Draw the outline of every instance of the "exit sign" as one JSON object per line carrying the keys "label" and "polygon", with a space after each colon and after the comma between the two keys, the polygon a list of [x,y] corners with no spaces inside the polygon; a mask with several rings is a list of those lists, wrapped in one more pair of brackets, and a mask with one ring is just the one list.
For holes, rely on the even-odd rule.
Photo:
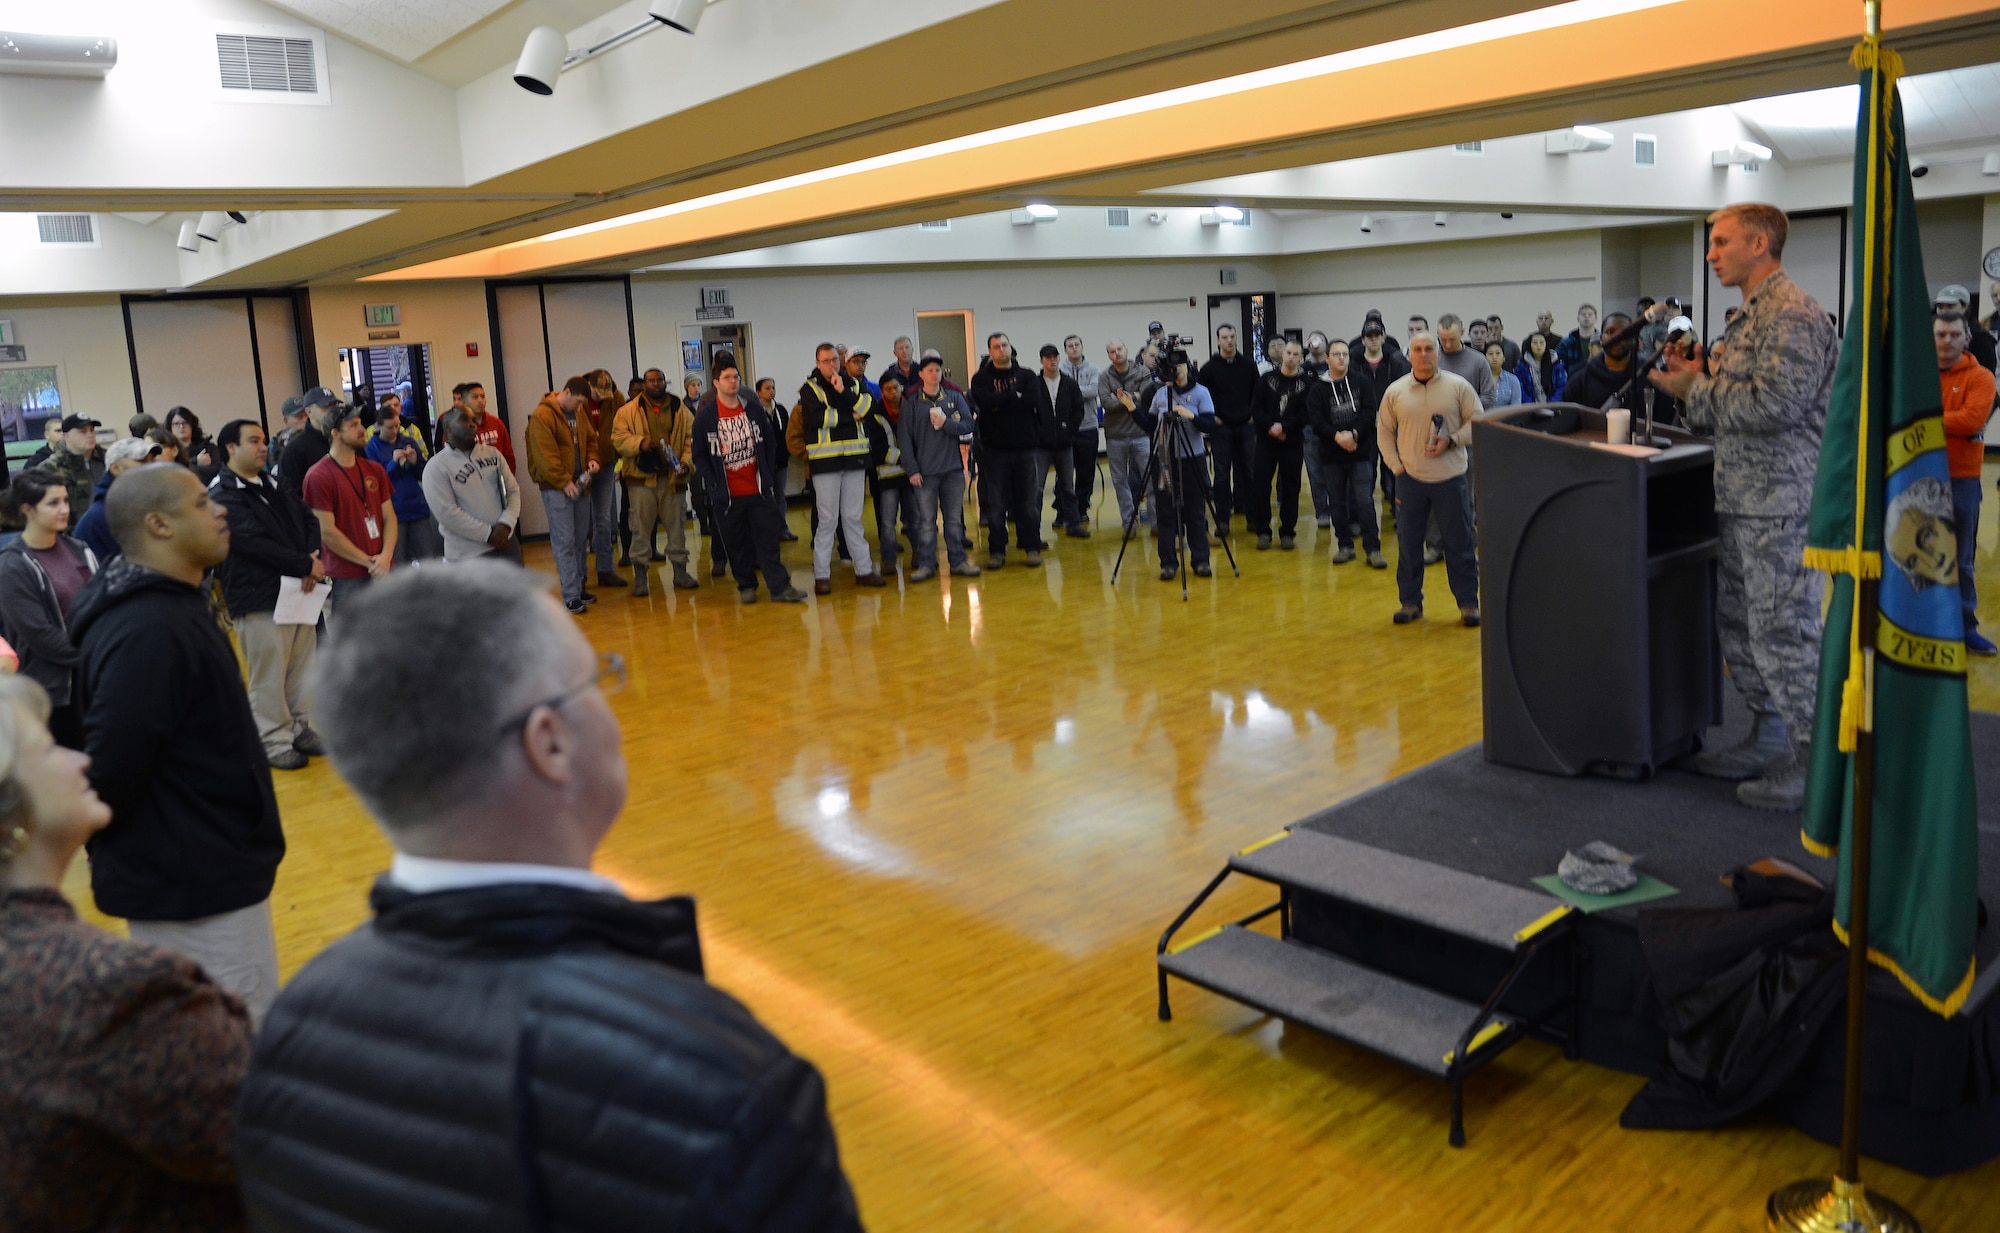
{"label": "exit sign", "polygon": [[400,315],[399,306],[395,304],[364,304],[365,325],[372,328],[400,326]]}

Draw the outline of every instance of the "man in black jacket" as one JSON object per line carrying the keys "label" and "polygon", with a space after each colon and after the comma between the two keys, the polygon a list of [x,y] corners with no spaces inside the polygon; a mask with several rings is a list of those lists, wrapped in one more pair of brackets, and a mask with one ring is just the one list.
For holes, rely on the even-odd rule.
{"label": "man in black jacket", "polygon": [[374,919],[317,956],[287,987],[258,1042],[239,1102],[235,1134],[243,1195],[252,1227],[289,1233],[709,1230],[859,1231],[818,1071],[790,1052],[740,1004],[705,981],[692,899],[636,901],[590,868],[594,851],[625,805],[626,768],[618,722],[605,695],[624,679],[622,660],[598,656],[531,575],[503,564],[475,560],[445,569],[398,571],[353,602],[321,659],[318,708],[333,762],[396,846],[392,866],[371,892]]}
{"label": "man in black jacket", "polygon": [[[1360,345],[1350,349],[1350,371],[1368,382],[1377,397],[1395,381],[1410,371],[1409,363],[1400,350],[1392,347],[1394,340],[1387,337],[1385,326],[1379,319],[1366,322]],[[1378,460],[1377,472],[1383,497],[1392,510],[1395,497],[1395,475],[1371,446]]]}
{"label": "man in black jacket", "polygon": [[1319,378],[1326,388],[1308,402],[1321,462],[1321,470],[1328,483],[1329,499],[1338,546],[1331,562],[1339,566],[1355,559],[1354,528],[1358,525],[1369,565],[1386,570],[1373,495],[1375,466],[1380,453],[1376,444],[1375,409],[1379,394],[1368,378],[1350,370],[1348,345],[1335,340],[1328,347],[1328,371]]}
{"label": "man in black jacket", "polygon": [[1562,400],[1600,410],[1607,402],[1626,388],[1631,379],[1637,344],[1637,332],[1627,330],[1632,321],[1625,313],[1612,313],[1604,319],[1602,337],[1609,342],[1598,354],[1591,356],[1581,368],[1570,371]]}
{"label": "man in black jacket", "polygon": [[[1090,531],[1083,518],[1084,511],[1078,500],[1077,471],[1074,443],[1085,421],[1085,401],[1076,380],[1060,370],[1061,351],[1051,343],[1040,348],[1041,372],[1035,389],[1039,405],[1037,413],[1043,427],[1044,436],[1037,461],[1034,499],[1039,510],[1051,468],[1056,472],[1055,504],[1057,524],[1073,538],[1088,538]],[[1093,415],[1092,432],[1096,429]]]}
{"label": "man in black jacket", "polygon": [[1213,493],[1218,535],[1228,535],[1232,527],[1231,518],[1237,505],[1251,507],[1256,431],[1251,422],[1250,403],[1259,378],[1256,362],[1238,349],[1236,327],[1226,324],[1216,330],[1217,345],[1215,353],[1199,370],[1199,383],[1209,391],[1219,426],[1211,442],[1214,472]]}
{"label": "man in black jacket", "polygon": [[1007,335],[995,332],[987,340],[988,356],[972,379],[968,393],[975,410],[979,447],[980,505],[989,533],[988,569],[1003,569],[1008,541],[1007,522],[1010,517],[1027,566],[1039,568],[1044,544],[1041,537],[1036,462],[1043,440],[1053,432],[1042,421],[1037,375],[1016,363]]}
{"label": "man in black jacket", "polygon": [[1252,487],[1247,512],[1248,528],[1256,533],[1258,551],[1271,548],[1271,490],[1274,476],[1278,487],[1280,545],[1286,551],[1294,550],[1310,399],[1318,396],[1323,383],[1303,371],[1303,347],[1294,342],[1285,344],[1279,368],[1260,377],[1252,399],[1251,412],[1257,443]]}
{"label": "man in black jacket", "polygon": [[305,422],[287,441],[276,468],[279,484],[294,496],[303,499],[303,484],[306,473],[318,462],[330,454],[330,440],[323,428],[326,411],[338,401],[329,387],[315,387],[302,397]]}
{"label": "man in black jacket", "polygon": [[325,584],[318,523],[299,500],[263,473],[268,447],[261,426],[250,420],[234,420],[222,426],[215,439],[227,462],[210,486],[212,498],[228,512],[231,554],[217,572],[248,671],[248,693],[269,763],[276,770],[297,770],[306,767],[309,756],[325,752],[310,724],[306,682],[314,661],[317,623],[292,621],[281,624],[274,619],[283,579],[295,580],[304,594]]}
{"label": "man in black jacket", "polygon": [[698,487],[706,493],[716,534],[726,542],[728,568],[733,571],[742,604],[756,603],[759,572],[773,601],[800,604],[807,597],[793,586],[780,551],[788,457],[782,434],[757,398],[745,398],[740,389],[740,372],[733,354],[719,351],[713,358],[714,387],[701,398],[694,415],[691,457]]}
{"label": "man in black jacket", "polygon": [[86,584],[72,609],[71,628],[80,650],[85,742],[92,786],[113,812],[113,822],[89,842],[91,881],[98,910],[127,919],[131,936],[194,958],[216,982],[240,996],[259,1019],[277,995],[279,975],[268,899],[286,846],[261,740],[230,645],[200,588],[204,572],[227,557],[231,538],[226,515],[191,470],[174,463],[152,463],[123,474],[107,495],[107,519],[123,554]]}

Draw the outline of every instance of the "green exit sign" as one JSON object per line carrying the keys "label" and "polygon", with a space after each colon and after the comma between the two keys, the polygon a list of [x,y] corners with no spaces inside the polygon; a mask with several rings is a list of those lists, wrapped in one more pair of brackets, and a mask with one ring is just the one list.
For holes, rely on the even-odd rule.
{"label": "green exit sign", "polygon": [[395,304],[369,304],[364,306],[365,322],[369,328],[400,326],[400,315],[399,306]]}

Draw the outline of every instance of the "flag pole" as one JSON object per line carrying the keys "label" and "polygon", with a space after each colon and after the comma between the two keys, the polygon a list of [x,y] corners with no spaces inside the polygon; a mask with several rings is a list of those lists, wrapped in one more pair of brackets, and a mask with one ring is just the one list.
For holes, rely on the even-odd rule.
{"label": "flag pole", "polygon": [[[1875,665],[1878,624],[1878,579],[1857,578],[1855,622],[1862,659],[1862,700],[1852,759],[1851,827],[1845,854],[1850,866],[1847,943],[1849,952],[1841,1142],[1838,1168],[1833,1179],[1817,1178],[1791,1183],[1772,1194],[1767,1203],[1767,1229],[1774,1231],[1822,1233],[1922,1233],[1917,1220],[1893,1201],[1867,1193],[1860,1180],[1860,1138],[1866,1005],[1875,745],[1873,727]],[[1874,319],[1877,300],[1876,286],[1870,285],[1861,296],[1863,342],[1868,345],[1879,325]],[[1865,0],[1867,39],[1880,44],[1880,0]],[[1879,97],[1870,97],[1877,124],[1884,109]],[[1857,466],[1857,482],[1867,484],[1865,466]],[[1862,528],[1857,514],[1855,544],[1860,545]],[[1880,199],[1869,202],[1872,214]]]}

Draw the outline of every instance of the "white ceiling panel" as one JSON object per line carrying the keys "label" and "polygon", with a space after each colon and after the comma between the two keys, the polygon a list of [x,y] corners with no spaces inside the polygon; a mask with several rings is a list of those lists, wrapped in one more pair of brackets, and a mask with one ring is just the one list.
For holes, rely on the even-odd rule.
{"label": "white ceiling panel", "polygon": [[284,7],[311,21],[410,63],[459,33],[511,4],[514,0],[283,0]]}
{"label": "white ceiling panel", "polygon": [[[1901,90],[1907,136],[1913,150],[2000,140],[2000,66],[1989,64],[1902,79]],[[1851,156],[1859,93],[1858,85],[1752,100],[1733,105],[1736,115],[1766,138],[1789,164]]]}

